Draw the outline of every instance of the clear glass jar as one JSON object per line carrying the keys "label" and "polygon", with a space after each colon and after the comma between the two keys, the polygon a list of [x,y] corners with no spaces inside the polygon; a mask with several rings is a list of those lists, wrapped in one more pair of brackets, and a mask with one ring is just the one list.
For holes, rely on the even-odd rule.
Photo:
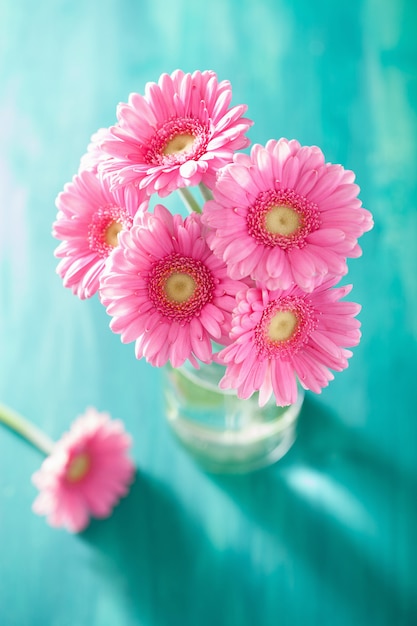
{"label": "clear glass jar", "polygon": [[187,363],[182,367],[175,369],[168,365],[164,369],[164,391],[167,419],[175,435],[196,460],[202,464],[207,470],[220,473],[245,473],[273,463],[282,458],[295,441],[297,419],[304,400],[304,391],[300,386],[297,403],[286,407],[277,407],[273,397],[263,408],[259,407],[257,393],[247,400],[240,400],[234,391],[219,389],[218,384],[224,373],[224,367],[214,363],[208,365],[202,364],[199,371]]}

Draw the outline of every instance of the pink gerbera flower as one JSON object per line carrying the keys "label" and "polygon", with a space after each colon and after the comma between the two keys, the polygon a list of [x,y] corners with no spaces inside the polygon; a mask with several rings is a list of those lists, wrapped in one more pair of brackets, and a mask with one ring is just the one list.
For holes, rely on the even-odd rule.
{"label": "pink gerbera flower", "polygon": [[323,154],[318,147],[303,147],[295,140],[269,140],[265,147],[254,145],[250,156],[242,154],[236,155],[234,162],[226,167],[216,183],[213,200],[205,203],[203,221],[215,229],[208,242],[215,253],[225,260],[234,279],[249,276],[265,285],[268,289],[289,288],[294,282],[304,290],[310,291],[328,274],[340,277],[347,272],[346,257],[360,256],[361,251],[357,243],[358,238],[373,225],[371,214],[361,207],[353,172],[344,170],[342,166],[325,163]]}
{"label": "pink gerbera flower", "polygon": [[101,139],[100,146],[110,157],[101,163],[102,171],[111,175],[112,184],[116,186],[133,182],[142,188],[146,187],[149,194],[157,192],[164,197],[177,188],[204,183],[210,186],[214,181],[216,171],[231,160],[235,150],[246,147],[250,142],[244,135],[253,122],[242,117],[247,108],[245,104],[230,108],[232,93],[230,83],[226,81],[218,82],[216,75],[213,71],[196,71],[191,75],[178,70],[169,75],[164,73],[157,83],[146,84],[145,96],[134,93],[130,95],[128,104],[119,104],[117,112],[118,124],[109,129],[113,137]]}
{"label": "pink gerbera flower", "polygon": [[111,138],[110,130],[107,128],[101,128],[96,132],[92,136],[86,152],[81,158],[80,162],[79,171],[90,170],[97,172],[99,163],[105,160],[108,156],[100,147],[102,142],[107,138]]}
{"label": "pink gerbera flower", "polygon": [[329,369],[340,371],[347,367],[351,352],[344,348],[357,345],[360,339],[360,323],[355,317],[361,308],[358,304],[338,301],[350,291],[351,286],[332,288],[335,279],[325,281],[311,293],[307,293],[296,287],[285,290],[269,291],[265,289],[252,288],[237,295],[238,304],[233,313],[231,337],[233,342],[216,356],[217,360],[228,367],[219,387],[236,389],[239,397],[246,399],[259,389],[259,403],[262,407],[274,393],[277,405],[283,406],[295,403],[297,396],[297,377],[304,388],[318,393],[334,378]]}
{"label": "pink gerbera flower", "polygon": [[34,512],[48,517],[48,522],[53,526],[63,526],[72,532],[79,532],[88,525],[90,516],[101,518],[108,517],[122,496],[126,495],[135,471],[134,465],[127,455],[131,442],[120,421],[116,420],[112,421],[107,413],[100,413],[91,407],[74,422],[70,430],[56,443],[53,451],[44,461],[39,471],[33,475],[32,480],[40,492],[33,505]]}
{"label": "pink gerbera flower", "polygon": [[230,328],[231,312],[235,304],[234,296],[243,284],[228,278],[225,264],[212,253],[206,244],[200,218],[197,214],[189,215],[184,222],[180,215],[172,215],[163,205],[156,205],[154,214],[148,213],[141,215],[141,225],[134,225],[131,230],[121,234],[119,246],[111,257],[100,282],[100,296],[112,319],[110,326],[113,331],[120,334],[123,342],[136,341],[135,352],[138,359],[144,357],[153,365],[159,367],[170,361],[173,367],[181,366],[187,358],[197,367],[197,359],[207,363],[212,360],[211,339],[224,343]]}
{"label": "pink gerbera flower", "polygon": [[118,243],[118,233],[132,226],[134,216],[137,212],[146,210],[148,203],[146,194],[131,186],[110,192],[108,182],[101,180],[93,169],[92,171],[80,171],[57,197],[56,205],[59,210],[56,220],[53,225],[53,236],[62,241],[54,253],[61,260],[57,267],[57,272],[63,280],[64,286],[69,288],[82,299],[91,297],[98,289],[100,276],[107,258]]}

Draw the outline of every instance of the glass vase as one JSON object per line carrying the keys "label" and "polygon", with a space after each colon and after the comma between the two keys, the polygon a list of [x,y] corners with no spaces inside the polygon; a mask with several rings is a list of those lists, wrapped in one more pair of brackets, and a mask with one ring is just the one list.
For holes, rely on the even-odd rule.
{"label": "glass vase", "polygon": [[247,400],[238,399],[235,391],[219,389],[218,384],[224,373],[223,366],[213,363],[209,365],[201,364],[199,371],[187,363],[179,368],[173,368],[169,365],[164,368],[164,391],[167,419],[175,435],[192,456],[209,471],[221,473],[245,473],[273,463],[283,457],[295,441],[297,420],[304,398],[304,390],[300,387],[296,404],[285,407],[277,407],[273,396],[263,408],[259,407],[257,393]]}

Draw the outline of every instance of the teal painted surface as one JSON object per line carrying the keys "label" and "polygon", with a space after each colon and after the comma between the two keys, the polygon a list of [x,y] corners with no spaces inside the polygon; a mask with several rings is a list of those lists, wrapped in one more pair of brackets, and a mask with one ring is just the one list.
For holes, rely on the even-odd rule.
{"label": "teal painted surface", "polygon": [[[416,99],[416,4],[405,0],[354,0],[348,3],[296,0],[192,2],[188,1],[4,2],[0,8],[0,399],[32,419],[53,437],[59,437],[76,415],[92,404],[122,419],[133,436],[138,476],[132,491],[109,520],[94,523],[80,537],[51,529],[29,510],[36,493],[29,480],[42,458],[10,433],[0,429],[0,623],[4,626],[201,626],[216,623],[220,626],[345,626],[358,625],[410,626],[417,623],[417,393],[417,324]],[[246,102],[255,125],[249,133],[255,143],[282,136],[321,146],[328,160],[355,169],[364,205],[374,213],[376,228],[362,239],[364,258],[349,263],[354,299],[362,304],[363,339],[349,366],[320,396],[309,396],[302,412],[298,442],[282,462],[252,475],[226,478],[203,473],[173,441],[163,418],[160,373],[134,358],[132,346],[124,346],[108,329],[108,318],[97,301],[80,302],[63,288],[55,273],[54,242],[50,234],[55,196],[74,173],[92,131],[114,122],[116,103],[177,66],[187,71],[210,68],[233,83],[235,103]]]}

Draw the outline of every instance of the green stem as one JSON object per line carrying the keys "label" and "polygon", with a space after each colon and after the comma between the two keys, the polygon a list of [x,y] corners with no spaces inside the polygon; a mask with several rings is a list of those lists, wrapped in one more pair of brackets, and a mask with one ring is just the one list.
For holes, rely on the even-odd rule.
{"label": "green stem", "polygon": [[201,213],[201,209],[199,205],[190,191],[186,188],[178,188],[178,192],[180,195],[186,207],[190,213],[194,212]]}
{"label": "green stem", "polygon": [[50,455],[54,447],[54,442],[37,427],[29,422],[22,416],[4,405],[0,404],[0,421],[13,431],[25,439],[35,447],[45,454]]}
{"label": "green stem", "polygon": [[208,201],[213,199],[213,195],[209,188],[203,183],[199,183],[199,188],[201,192],[202,196],[205,201]]}

